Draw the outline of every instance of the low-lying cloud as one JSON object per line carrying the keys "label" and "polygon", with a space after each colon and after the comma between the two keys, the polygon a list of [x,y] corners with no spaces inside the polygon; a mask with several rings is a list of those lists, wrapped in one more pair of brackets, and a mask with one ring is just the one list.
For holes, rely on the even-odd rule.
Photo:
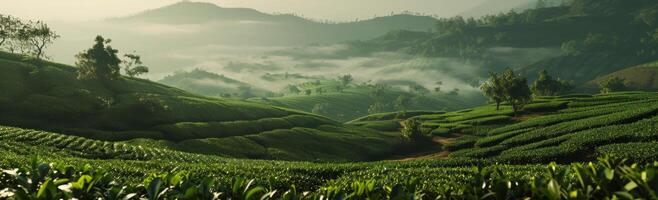
{"label": "low-lying cloud", "polygon": [[351,74],[357,82],[397,82],[404,81],[417,83],[431,89],[437,86],[436,82],[443,82],[442,88],[449,90],[457,88],[463,91],[474,90],[468,81],[477,79],[481,77],[480,66],[471,64],[450,58],[431,58],[415,56],[392,52],[383,52],[362,56],[350,56],[340,55],[347,47],[340,45],[330,45],[332,46],[301,47],[294,48],[284,47],[245,47],[209,46],[193,50],[188,54],[177,53],[176,58],[184,59],[192,63],[177,70],[189,70],[197,68],[216,73],[272,91],[279,91],[287,85],[300,83],[308,80],[293,79],[280,81],[265,80],[261,77],[266,74],[301,74],[306,76],[321,77],[329,80],[341,75]]}

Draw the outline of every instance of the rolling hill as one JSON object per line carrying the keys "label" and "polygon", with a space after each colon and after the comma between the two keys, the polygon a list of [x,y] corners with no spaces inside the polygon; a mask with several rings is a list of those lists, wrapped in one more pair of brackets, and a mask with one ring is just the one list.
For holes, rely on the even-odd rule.
{"label": "rolling hill", "polygon": [[377,97],[373,96],[374,88],[366,86],[361,86],[357,85],[340,92],[331,91],[322,94],[300,95],[296,95],[280,97],[262,98],[253,98],[248,100],[250,101],[309,112],[319,114],[341,122],[346,122],[369,114],[369,110],[375,103],[381,103],[383,107],[378,112],[388,112],[402,109],[400,108],[395,108],[395,102],[401,96],[409,97],[409,104],[404,108],[410,111],[417,110],[457,110],[483,104],[485,101],[484,97],[479,94],[468,92],[456,95],[452,95],[447,93],[430,93],[425,95],[415,94],[401,90],[388,90],[383,92]]}
{"label": "rolling hill", "polygon": [[[127,142],[108,142],[61,134],[0,125],[0,169],[21,168],[17,170],[4,170],[0,176],[0,187],[15,188],[10,182],[22,180],[20,175],[30,172],[41,172],[32,181],[39,183],[48,181],[50,177],[72,177],[68,179],[58,179],[58,183],[86,180],[79,176],[98,181],[87,186],[95,191],[105,191],[115,187],[132,188],[133,194],[148,196],[148,192],[140,184],[157,185],[158,181],[164,187],[162,195],[171,196],[200,194],[198,188],[215,188],[210,191],[227,191],[226,196],[234,197],[247,195],[225,188],[237,188],[252,195],[275,194],[270,199],[279,199],[283,193],[267,193],[272,190],[285,191],[287,195],[300,191],[310,191],[314,194],[326,194],[326,190],[356,195],[390,194],[389,190],[367,190],[367,188],[404,188],[405,195],[420,194],[429,196],[448,195],[460,197],[466,194],[442,190],[446,187],[460,188],[464,191],[499,191],[490,185],[515,181],[518,185],[509,189],[511,196],[526,197],[544,194],[550,182],[560,184],[561,190],[578,191],[580,195],[590,187],[620,188],[644,174],[648,177],[657,177],[645,170],[655,170],[655,165],[648,164],[658,159],[656,127],[658,93],[631,92],[602,95],[575,95],[539,98],[515,117],[507,106],[498,111],[492,105],[451,112],[409,112],[404,115],[393,113],[378,114],[362,118],[351,123],[357,125],[378,123],[402,117],[421,120],[424,129],[431,130],[437,145],[431,152],[414,152],[401,160],[352,163],[323,163],[235,159],[206,155],[192,154]],[[636,197],[645,197],[645,192],[656,190],[627,187],[624,191]],[[605,155],[615,155],[632,160],[635,164],[615,158],[602,157],[598,162],[581,164]],[[571,177],[587,177],[588,183],[572,185]],[[613,196],[617,194],[599,190],[590,193],[599,196]],[[67,193],[67,190],[54,188],[50,193]],[[101,195],[97,193],[72,193],[72,195]],[[33,155],[41,155],[41,160],[29,159]],[[39,192],[35,188],[26,190],[35,195]],[[555,161],[560,164],[536,165]],[[355,188],[363,188],[363,192],[354,193]],[[616,181],[606,181],[607,177],[613,177]],[[248,147],[241,146],[235,150],[243,150]],[[423,150],[417,145],[415,150]],[[399,148],[397,153],[405,153]]]}
{"label": "rolling hill", "polygon": [[492,105],[445,113],[411,113],[404,119],[395,118],[396,114],[376,115],[361,118],[349,123],[355,125],[378,129],[384,131],[401,128],[400,121],[406,119],[420,120],[423,132],[433,135],[433,139],[440,148],[436,146],[427,152],[415,155],[416,159],[433,159],[444,158],[453,159],[466,158],[495,160],[497,162],[514,164],[558,162],[563,163],[590,161],[605,155],[614,155],[637,161],[651,161],[658,158],[658,152],[655,146],[658,136],[655,131],[658,118],[658,97],[656,93],[629,92],[604,95],[572,95],[557,97],[545,97],[537,98],[520,113],[514,114],[509,107],[505,106],[498,110]]}
{"label": "rolling hill", "polygon": [[[126,141],[137,139],[136,143],[145,144],[160,144],[161,148],[234,157],[251,158],[299,160],[369,160],[385,154],[404,142],[397,135],[347,126],[323,117],[293,110],[236,100],[222,99],[199,96],[174,88],[145,80],[123,77],[115,81],[97,81],[77,80],[75,67],[55,63],[36,61],[26,61],[23,57],[3,52],[0,56],[0,67],[3,72],[0,76],[0,123],[5,125],[52,131],[104,141]],[[290,142],[293,137],[295,142]]]}
{"label": "rolling hill", "polygon": [[197,94],[206,96],[217,97],[232,97],[247,98],[255,96],[271,96],[273,93],[264,89],[255,88],[253,85],[243,82],[221,75],[199,69],[195,69],[190,71],[180,71],[165,77],[157,82],[178,88]]}
{"label": "rolling hill", "polygon": [[[401,96],[408,97],[409,102],[405,109],[410,110],[457,110],[484,104],[486,100],[479,92],[472,89],[451,94],[451,91],[443,92],[427,92],[422,94],[410,91],[409,86],[418,86],[415,82],[403,81],[374,84],[368,82],[350,84],[342,90],[336,90],[343,87],[336,79],[329,79],[323,76],[306,76],[299,74],[266,74],[260,78],[268,86],[285,84],[296,87],[299,91],[295,93],[289,91],[285,88],[280,90],[270,91],[258,88],[253,85],[224,76],[198,69],[187,72],[178,72],[166,77],[158,82],[197,94],[214,97],[220,97],[238,99],[245,99],[249,101],[318,114],[340,122],[346,122],[373,112],[386,112],[403,109],[395,107],[395,101]],[[380,104],[380,109],[368,110],[376,103]]]}
{"label": "rolling hill", "polygon": [[585,89],[594,90],[598,89],[598,83],[609,79],[614,77],[621,78],[628,81],[630,90],[649,91],[658,91],[658,62],[652,62],[650,63],[644,64],[628,68],[611,73],[600,77],[587,83],[583,86]]}

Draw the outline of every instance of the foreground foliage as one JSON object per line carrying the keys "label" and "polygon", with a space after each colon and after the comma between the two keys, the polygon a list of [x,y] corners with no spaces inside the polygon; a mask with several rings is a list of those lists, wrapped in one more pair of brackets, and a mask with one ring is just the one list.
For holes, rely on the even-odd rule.
{"label": "foreground foliage", "polygon": [[[40,163],[34,158],[29,165],[16,169],[3,171],[0,177],[0,198],[17,199],[91,199],[95,198],[110,199],[434,199],[570,199],[656,199],[658,188],[658,162],[651,164],[639,164],[613,158],[605,157],[594,163],[576,163],[566,167],[553,164],[545,165],[542,173],[529,173],[521,177],[510,175],[503,166],[494,165],[489,167],[465,169],[469,177],[465,179],[451,178],[432,191],[423,190],[421,186],[424,180],[409,178],[395,182],[384,183],[380,180],[370,179],[356,180],[346,185],[326,185],[314,191],[300,191],[294,185],[282,190],[274,187],[272,178],[264,182],[233,177],[230,181],[224,182],[183,171],[160,174],[154,174],[144,177],[142,184],[120,184],[111,173],[100,168],[95,168],[87,164],[80,168],[69,165],[50,163]],[[261,179],[267,179],[266,175]]]}

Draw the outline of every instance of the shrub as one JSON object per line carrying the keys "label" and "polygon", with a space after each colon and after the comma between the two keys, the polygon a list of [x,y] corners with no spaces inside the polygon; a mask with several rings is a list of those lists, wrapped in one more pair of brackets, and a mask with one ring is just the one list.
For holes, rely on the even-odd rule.
{"label": "shrub", "polygon": [[421,124],[418,120],[411,118],[413,119],[408,119],[402,122],[403,129],[402,129],[401,133],[404,137],[412,139],[417,139],[423,136],[424,135],[421,129]]}
{"label": "shrub", "polygon": [[629,90],[630,84],[630,82],[622,78],[617,77],[614,77],[606,79],[598,83],[601,90],[601,93],[605,94],[613,92],[616,92]]}

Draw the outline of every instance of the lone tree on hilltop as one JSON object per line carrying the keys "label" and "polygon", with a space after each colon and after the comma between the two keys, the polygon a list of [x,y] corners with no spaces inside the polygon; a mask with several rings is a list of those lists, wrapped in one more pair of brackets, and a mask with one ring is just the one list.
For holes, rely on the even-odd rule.
{"label": "lone tree on hilltop", "polygon": [[95,43],[93,47],[76,55],[77,60],[76,65],[78,68],[78,78],[81,79],[110,80],[117,80],[120,76],[120,67],[121,61],[117,55],[118,51],[110,46],[111,40],[103,38],[102,36],[97,36],[95,39]]}

